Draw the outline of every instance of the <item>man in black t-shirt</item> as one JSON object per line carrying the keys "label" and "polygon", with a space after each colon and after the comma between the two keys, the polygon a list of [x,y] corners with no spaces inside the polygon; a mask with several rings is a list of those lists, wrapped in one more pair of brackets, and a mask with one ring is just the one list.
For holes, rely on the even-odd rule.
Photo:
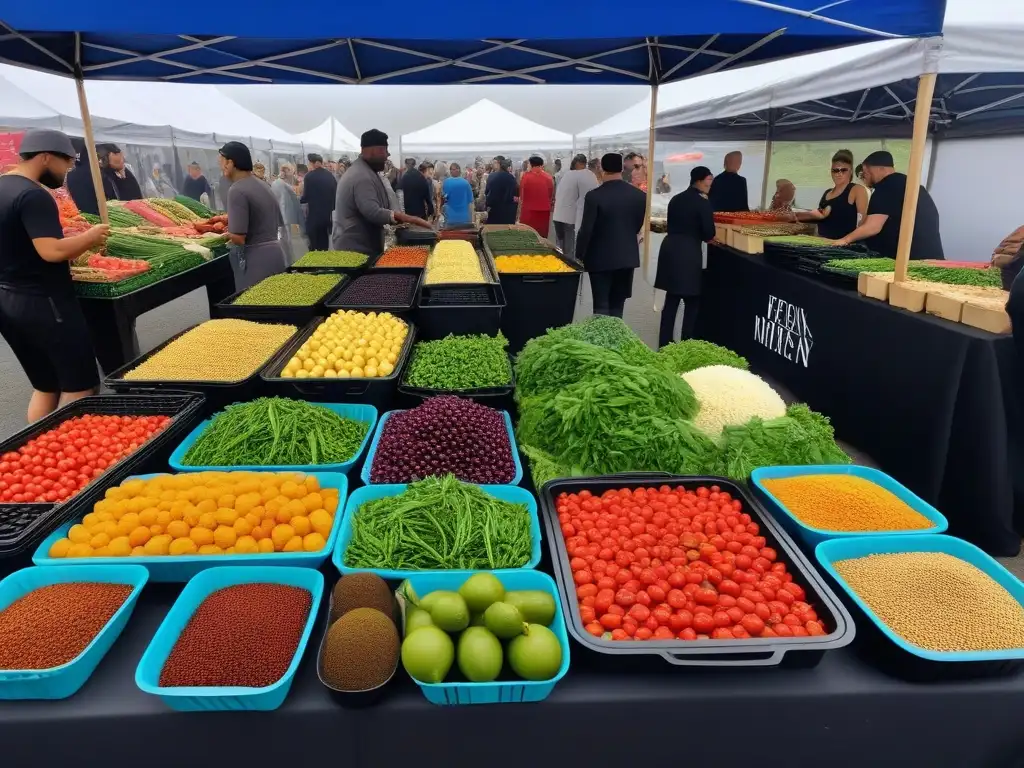
{"label": "man in black t-shirt", "polygon": [[110,227],[98,224],[81,234],[64,238],[56,202],[48,189],[60,188],[69,169],[74,165],[74,149],[68,136],[56,130],[30,130],[25,133],[19,150],[21,161],[10,173],[0,177],[0,332],[21,364],[34,390],[28,409],[28,422],[36,421],[62,405],[95,392],[99,382],[91,341],[85,319],[73,291],[68,262],[91,250],[97,250],[105,243]]}
{"label": "man in black t-shirt", "polygon": [[[864,160],[862,172],[866,183],[873,188],[865,218],[855,230],[845,237],[834,242],[838,247],[860,241],[884,258],[895,258],[898,246],[907,182],[907,175],[895,172],[893,157],[888,151],[875,151]],[[916,216],[910,252],[910,259],[944,259],[939,226],[939,213],[927,190],[922,186],[919,191]]]}

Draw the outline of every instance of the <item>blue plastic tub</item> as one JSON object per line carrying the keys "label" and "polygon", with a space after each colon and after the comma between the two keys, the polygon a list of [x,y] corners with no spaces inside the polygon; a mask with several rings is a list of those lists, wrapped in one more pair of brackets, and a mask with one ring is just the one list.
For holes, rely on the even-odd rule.
{"label": "blue plastic tub", "polygon": [[[371,472],[372,466],[380,439],[383,433],[384,426],[389,417],[393,414],[403,412],[399,410],[394,410],[385,413],[380,419],[378,424],[365,462],[361,471],[361,479],[364,485],[371,485]],[[511,419],[507,411],[501,411],[505,422],[515,468],[515,473],[509,485],[516,486],[522,481],[523,471],[515,438]]]}
{"label": "blue plastic tub", "polygon": [[[556,613],[550,628],[558,638],[562,651],[562,663],[555,676],[547,681],[502,680],[486,683],[463,682],[425,683],[414,680],[429,702],[439,705],[459,705],[536,702],[547,698],[570,667],[570,650],[564,617],[555,582],[546,573],[530,570],[495,571],[506,590],[540,590],[551,593],[555,599]],[[464,572],[426,573],[410,576],[409,581],[418,595],[424,595],[435,590],[457,590],[469,576]],[[452,670],[457,674],[457,666],[453,664]]]}
{"label": "blue plastic tub", "polygon": [[[944,553],[958,558],[977,567],[1010,593],[1018,602],[1024,605],[1024,584],[994,559],[977,547],[963,540],[951,536],[926,534],[913,536],[901,535],[835,539],[820,543],[815,550],[817,558],[823,568],[888,642],[904,653],[901,663],[894,666],[900,676],[911,676],[915,679],[970,676],[977,674],[1003,673],[1019,666],[1024,657],[1024,648],[989,651],[970,651],[946,652],[927,650],[905,640],[892,631],[870,608],[839,574],[835,567],[835,562],[878,554],[918,552]],[[955,671],[952,667],[964,667]]]}
{"label": "blue plastic tub", "polygon": [[[352,521],[358,508],[367,502],[400,494],[406,490],[407,484],[382,484],[362,487],[353,492],[346,503],[332,560],[336,568],[343,574],[367,571],[374,573],[385,579],[400,580],[414,575],[431,574],[463,574],[463,579],[473,572],[456,570],[448,571],[440,570],[426,571],[404,570],[368,569],[351,568],[344,565],[344,553],[353,535]],[[522,569],[535,569],[539,563],[541,556],[541,534],[537,502],[531,493],[517,486],[501,485],[481,485],[481,489],[492,496],[505,501],[527,505],[531,519],[531,558]],[[499,574],[522,570],[518,569],[502,569],[493,572]]]}
{"label": "blue plastic tub", "polygon": [[[237,566],[224,566],[209,569],[199,574],[186,585],[158,629],[142,657],[136,671],[135,684],[145,693],[159,696],[170,708],[181,711],[237,711],[241,710],[266,711],[278,708],[286,698],[315,623],[324,587],[323,575],[315,569],[294,567],[272,568]],[[159,682],[160,674],[178,638],[201,603],[213,592],[231,586],[251,583],[270,583],[298,587],[308,590],[312,596],[310,611],[292,661],[281,679],[267,687],[160,687]]]}
{"label": "blue plastic tub", "polygon": [[84,685],[122,631],[133,611],[139,595],[149,576],[145,568],[138,565],[126,564],[123,560],[117,565],[87,564],[80,568],[30,567],[15,572],[0,581],[0,611],[4,610],[16,600],[39,588],[56,584],[90,582],[124,584],[132,587],[131,593],[102,629],[76,658],[60,666],[42,670],[0,670],[0,700],[59,699],[70,697]]}
{"label": "blue plastic tub", "polygon": [[[68,523],[55,531],[41,543],[33,556],[33,562],[40,566],[66,566],[78,568],[95,564],[120,564],[129,563],[144,566],[148,569],[150,579],[155,582],[185,582],[206,569],[227,564],[234,566],[292,566],[318,569],[331,553],[339,534],[340,524],[338,517],[340,513],[336,510],[334,523],[325,548],[317,552],[284,552],[249,554],[233,554],[229,556],[203,555],[80,558],[50,558],[48,552],[53,543],[66,535],[73,523]],[[321,487],[339,489],[339,511],[345,508],[348,485],[347,477],[340,473],[306,472],[319,480]],[[134,476],[141,479],[149,479],[160,473]]]}
{"label": "blue plastic tub", "polygon": [[[752,472],[751,479],[758,494],[769,506],[770,511],[777,512],[780,524],[811,550],[821,542],[835,538],[853,538],[887,536],[899,536],[944,533],[948,527],[948,522],[940,512],[890,476],[880,470],[857,465],[814,465],[810,466],[782,466],[758,468]],[[901,531],[837,531],[814,528],[803,523],[786,508],[762,483],[767,480],[817,474],[847,475],[863,478],[889,491],[910,507],[934,523],[932,528]]]}
{"label": "blue plastic tub", "polygon": [[208,419],[197,426],[172,453],[168,463],[173,470],[185,472],[237,470],[241,471],[293,471],[316,472],[339,472],[347,475],[365,451],[376,426],[378,415],[377,409],[371,405],[312,403],[332,411],[343,417],[369,423],[367,431],[356,454],[348,461],[340,463],[313,465],[273,465],[201,466],[189,466],[182,463],[185,455],[211,423],[213,419]]}

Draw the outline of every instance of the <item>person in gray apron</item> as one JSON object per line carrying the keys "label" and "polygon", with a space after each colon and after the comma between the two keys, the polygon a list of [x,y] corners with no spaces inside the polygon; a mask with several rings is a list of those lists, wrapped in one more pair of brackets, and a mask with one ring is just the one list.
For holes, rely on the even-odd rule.
{"label": "person in gray apron", "polygon": [[269,186],[252,174],[253,164],[248,147],[240,142],[229,142],[221,148],[219,161],[222,172],[232,183],[228,193],[227,204],[229,240],[233,246],[231,256],[237,291],[249,288],[267,277],[284,271],[287,267],[287,260],[283,249],[278,240],[278,232],[283,223],[280,209]]}

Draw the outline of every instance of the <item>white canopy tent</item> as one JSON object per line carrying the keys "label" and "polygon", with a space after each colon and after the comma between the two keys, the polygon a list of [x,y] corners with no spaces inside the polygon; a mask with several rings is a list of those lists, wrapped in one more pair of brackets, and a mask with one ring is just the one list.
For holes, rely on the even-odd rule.
{"label": "white canopy tent", "polygon": [[402,152],[406,155],[441,152],[515,152],[566,149],[572,147],[574,140],[573,136],[527,119],[487,99],[481,99],[460,112],[428,127],[402,137]]}
{"label": "white canopy tent", "polygon": [[360,140],[334,117],[330,117],[315,128],[300,134],[296,138],[308,149],[314,147],[327,151],[330,159],[337,159],[337,155],[348,153],[358,153]]}

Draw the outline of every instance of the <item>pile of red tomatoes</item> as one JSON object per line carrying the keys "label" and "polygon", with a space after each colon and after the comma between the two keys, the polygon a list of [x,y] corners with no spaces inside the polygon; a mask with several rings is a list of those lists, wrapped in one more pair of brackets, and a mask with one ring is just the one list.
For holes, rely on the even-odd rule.
{"label": "pile of red tomatoes", "polygon": [[739,501],[717,486],[702,486],[692,490],[664,485],[654,488],[608,490],[598,497],[587,491],[560,495],[555,502],[576,589],[580,616],[587,632],[595,636],[615,640],[659,640],[744,639],[754,637],[802,637],[828,634],[825,627],[798,584]]}

